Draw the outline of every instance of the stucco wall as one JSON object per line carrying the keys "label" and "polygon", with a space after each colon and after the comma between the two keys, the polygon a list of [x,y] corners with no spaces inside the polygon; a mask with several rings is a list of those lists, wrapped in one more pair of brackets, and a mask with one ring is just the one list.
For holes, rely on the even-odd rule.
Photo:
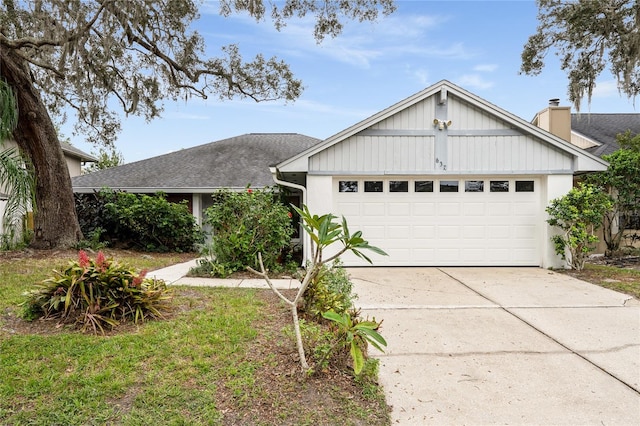
{"label": "stucco wall", "polygon": [[[551,237],[560,231],[548,225],[546,222],[549,216],[545,211],[542,216],[545,222],[543,228],[544,230],[542,238],[542,253],[541,266],[544,268],[565,268],[567,264],[562,260],[560,256],[555,253],[553,244],[551,241]],[[542,205],[545,209],[553,199],[560,197],[568,193],[573,186],[573,175],[548,175],[542,193]]]}

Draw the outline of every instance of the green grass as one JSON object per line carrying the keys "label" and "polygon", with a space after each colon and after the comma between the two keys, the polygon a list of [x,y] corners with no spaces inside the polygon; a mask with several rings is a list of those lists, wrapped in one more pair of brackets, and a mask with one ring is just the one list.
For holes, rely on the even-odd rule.
{"label": "green grass", "polygon": [[[321,379],[301,376],[296,360],[282,361],[277,352],[282,326],[274,319],[274,307],[265,303],[258,290],[177,287],[172,316],[166,320],[126,326],[123,331],[97,337],[66,328],[39,333],[37,321],[30,331],[14,332],[6,321],[19,314],[24,291],[71,259],[25,259],[0,262],[0,381],[0,425],[123,425],[310,424],[389,424],[388,411],[381,389],[375,385],[358,385],[347,380],[337,384],[331,381],[340,374]],[[152,269],[177,262],[168,258],[142,258],[138,253],[115,258],[138,269]]]}
{"label": "green grass", "polygon": [[621,268],[614,266],[587,264],[582,272],[580,272],[579,277],[594,284],[630,295],[640,300],[640,270]]}
{"label": "green grass", "polygon": [[203,309],[190,310],[169,321],[152,322],[140,327],[135,331],[106,337],[67,332],[51,335],[28,335],[3,337],[0,344],[0,424],[76,425],[95,424],[212,424],[221,418],[215,404],[216,389],[221,379],[236,384],[239,393],[251,386],[251,366],[242,361],[244,346],[255,338],[257,332],[251,325],[258,315],[260,306],[250,291],[214,289],[198,289],[199,303],[204,303]]}

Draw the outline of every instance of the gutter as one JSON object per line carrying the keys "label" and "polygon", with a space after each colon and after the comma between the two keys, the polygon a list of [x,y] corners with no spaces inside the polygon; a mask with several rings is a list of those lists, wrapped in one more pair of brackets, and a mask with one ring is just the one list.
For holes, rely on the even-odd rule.
{"label": "gutter", "polygon": [[[278,178],[279,170],[275,167],[270,167],[269,169],[272,175],[272,178],[275,183],[282,186],[300,190],[302,194],[302,204],[305,205],[307,204],[307,188],[301,185],[294,183],[286,181],[281,180]],[[301,266],[304,268],[306,265],[306,261],[310,258],[309,253],[310,253],[311,241],[308,234],[300,227],[299,233],[300,233],[303,246],[302,257],[302,262]]]}

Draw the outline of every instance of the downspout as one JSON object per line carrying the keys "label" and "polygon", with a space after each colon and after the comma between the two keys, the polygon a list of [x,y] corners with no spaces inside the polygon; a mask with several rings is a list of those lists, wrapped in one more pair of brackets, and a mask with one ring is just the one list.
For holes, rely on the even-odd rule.
{"label": "downspout", "polygon": [[[270,167],[270,171],[274,182],[279,185],[300,190],[302,194],[302,201],[303,205],[307,205],[307,191],[305,186],[286,181],[280,180],[278,177],[279,170],[275,167]],[[309,254],[310,246],[311,242],[309,237],[300,225],[299,235],[300,234],[303,246],[303,255],[301,267],[305,267],[307,259],[309,258]]]}

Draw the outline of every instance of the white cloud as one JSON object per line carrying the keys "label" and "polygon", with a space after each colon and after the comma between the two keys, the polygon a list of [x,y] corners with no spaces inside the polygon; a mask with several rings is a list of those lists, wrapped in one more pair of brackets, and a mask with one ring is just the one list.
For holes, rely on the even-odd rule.
{"label": "white cloud", "polygon": [[619,97],[620,96],[616,80],[609,80],[597,82],[593,92],[593,98]]}
{"label": "white cloud", "polygon": [[492,72],[496,70],[497,70],[498,66],[497,64],[479,64],[473,68],[474,71],[483,72]]}
{"label": "white cloud", "polygon": [[423,68],[415,69],[411,69],[411,67],[408,67],[408,74],[414,78],[418,82],[421,87],[427,87],[431,83],[428,70]]}
{"label": "white cloud", "polygon": [[180,112],[171,112],[166,115],[167,120],[168,119],[193,120],[208,120],[212,119],[209,116],[193,114],[186,113]]}
{"label": "white cloud", "polygon": [[494,86],[494,83],[483,79],[482,77],[476,74],[466,74],[459,77],[456,82],[459,86],[468,88],[479,89],[488,89]]}

